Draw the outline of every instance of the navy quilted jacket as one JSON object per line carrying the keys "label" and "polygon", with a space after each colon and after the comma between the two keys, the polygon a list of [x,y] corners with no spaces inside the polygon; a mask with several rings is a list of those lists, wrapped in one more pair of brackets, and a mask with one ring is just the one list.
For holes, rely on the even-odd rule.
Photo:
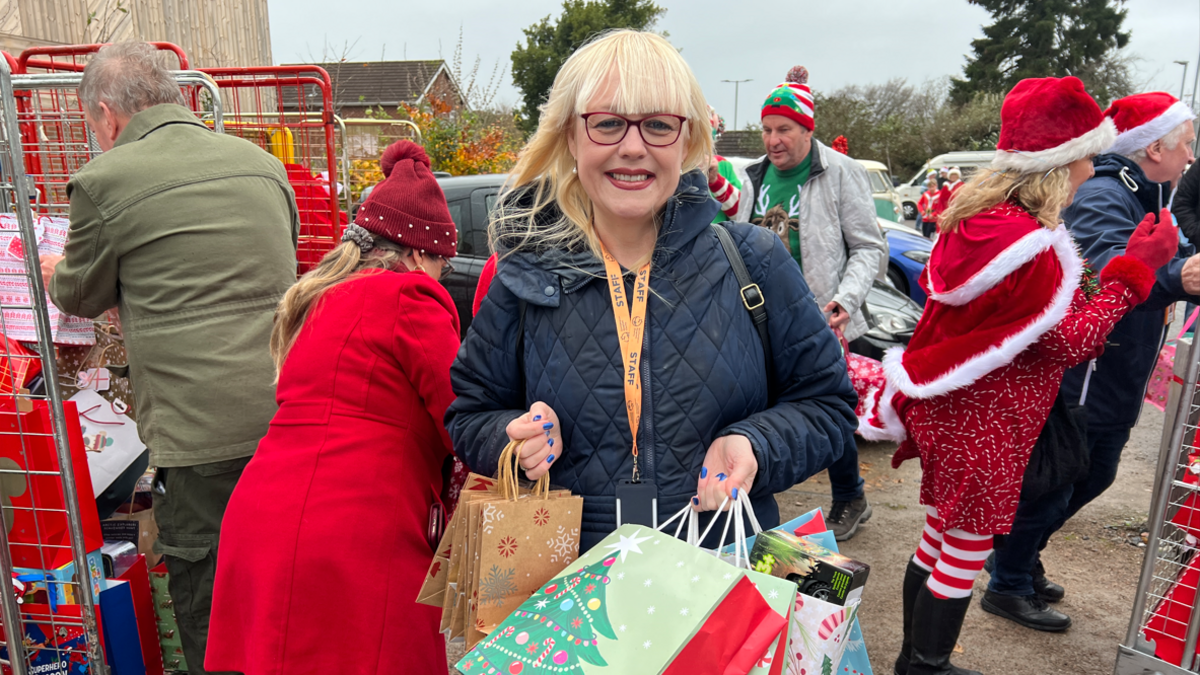
{"label": "navy quilted jacket", "polygon": [[[750,439],[760,468],[749,496],[763,528],[777,526],[780,515],[773,496],[822,470],[854,446],[856,396],[848,380],[846,363],[794,260],[774,233],[745,224],[727,224],[752,276],[766,296],[777,399],[769,403],[762,342],[741,299],[733,271],[710,225],[718,209],[699,171],[684,176],[676,193],[667,203],[653,259],[642,362],[643,420],[639,430],[640,476],[657,484],[660,522],[686,505],[694,494],[706,450],[716,437],[737,433]],[[551,482],[584,497],[581,548],[587,550],[615,528],[615,486],[631,477],[630,430],[625,410],[619,344],[602,262],[590,253],[555,250],[538,254],[518,252],[501,260],[494,280],[466,336],[450,374],[457,398],[445,416],[456,453],[477,473],[493,476],[506,441],[505,425],[526,411],[528,402],[544,401],[559,415],[564,450],[551,469]],[[523,340],[524,376],[515,352],[521,299],[527,303]]]}

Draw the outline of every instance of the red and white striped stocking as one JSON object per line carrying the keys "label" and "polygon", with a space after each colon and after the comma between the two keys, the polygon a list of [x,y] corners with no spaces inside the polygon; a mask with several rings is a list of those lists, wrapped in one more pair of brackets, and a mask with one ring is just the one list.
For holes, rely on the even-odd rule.
{"label": "red and white striped stocking", "polygon": [[993,535],[976,535],[954,528],[943,533],[939,532],[941,522],[934,507],[927,507],[927,519],[921,542],[913,559],[917,565],[932,572],[926,584],[935,596],[942,599],[970,597],[975,579],[981,571],[993,547]]}

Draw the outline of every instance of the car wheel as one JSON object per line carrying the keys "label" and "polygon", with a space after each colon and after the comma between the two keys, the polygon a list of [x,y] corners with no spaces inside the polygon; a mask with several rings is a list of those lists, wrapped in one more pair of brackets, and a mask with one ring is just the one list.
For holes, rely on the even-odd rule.
{"label": "car wheel", "polygon": [[887,279],[889,284],[905,295],[909,295],[908,283],[902,271],[896,265],[889,265],[887,273]]}
{"label": "car wheel", "polygon": [[915,204],[906,202],[902,204],[904,220],[915,221],[917,216],[917,209]]}

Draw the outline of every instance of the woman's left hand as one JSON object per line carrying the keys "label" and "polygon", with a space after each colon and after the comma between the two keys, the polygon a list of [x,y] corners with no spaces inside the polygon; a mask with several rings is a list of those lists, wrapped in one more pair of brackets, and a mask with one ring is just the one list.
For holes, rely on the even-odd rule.
{"label": "woman's left hand", "polygon": [[709,511],[718,509],[727,496],[732,498],[734,489],[749,490],[758,471],[758,465],[749,439],[740,435],[729,435],[715,439],[707,451],[699,479],[697,496],[693,501],[693,508],[698,511]]}

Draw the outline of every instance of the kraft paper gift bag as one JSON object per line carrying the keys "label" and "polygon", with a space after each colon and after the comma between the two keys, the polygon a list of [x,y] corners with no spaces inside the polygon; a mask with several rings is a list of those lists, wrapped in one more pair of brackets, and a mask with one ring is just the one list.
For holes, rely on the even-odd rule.
{"label": "kraft paper gift bag", "polygon": [[543,476],[530,494],[519,494],[517,479],[517,444],[511,444],[500,460],[500,499],[481,503],[478,538],[474,550],[478,552],[471,597],[474,607],[474,627],[478,634],[488,634],[540,587],[578,557],[583,499],[568,492],[550,494],[548,474]]}
{"label": "kraft paper gift bag", "polygon": [[[450,563],[455,537],[465,514],[461,514],[456,510],[445,530],[436,551],[417,599],[419,603],[442,608],[449,579]],[[489,494],[494,492],[495,480],[472,473],[468,475],[462,489],[464,494]]]}

